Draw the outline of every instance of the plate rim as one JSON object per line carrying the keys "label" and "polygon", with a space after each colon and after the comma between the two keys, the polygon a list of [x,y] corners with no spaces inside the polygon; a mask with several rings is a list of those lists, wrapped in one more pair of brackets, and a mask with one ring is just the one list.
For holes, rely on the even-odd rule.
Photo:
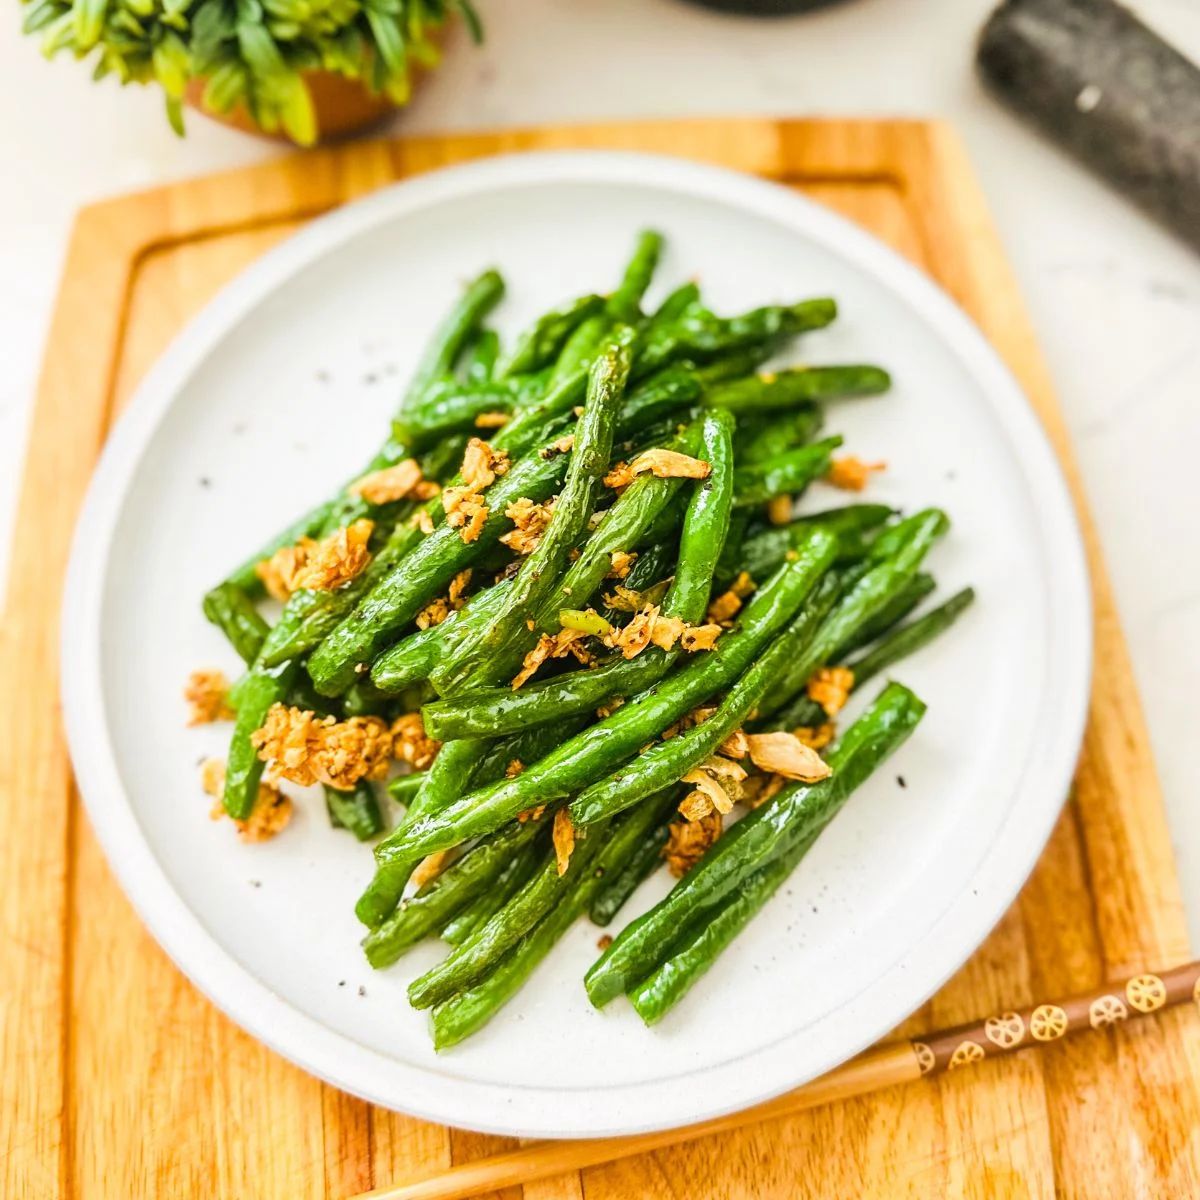
{"label": "plate rim", "polygon": [[[60,680],[66,734],[79,792],[110,867],[143,924],[183,974],[231,1020],[302,1069],[369,1102],[444,1124],[521,1137],[600,1137],[679,1127],[760,1103],[830,1069],[876,1041],[927,999],[966,961],[1009,908],[1040,856],[1067,795],[1082,738],[1090,695],[1093,612],[1080,523],[1059,460],[1021,387],[974,322],[933,280],[862,228],[783,186],[733,169],[657,154],[602,149],[510,153],[485,157],[397,182],[326,214],[274,247],[229,281],[177,335],[145,376],[105,442],[78,519],[70,553],[62,606]],[[105,717],[99,651],[106,562],[132,471],[182,386],[231,327],[295,273],[371,227],[448,199],[520,185],[578,182],[609,185],[624,182],[654,185],[724,203],[812,239],[906,301],[955,357],[971,370],[1021,461],[1027,494],[1038,507],[1055,571],[1044,580],[1053,629],[1061,632],[1050,688],[1058,684],[1057,732],[1042,753],[1043,771],[1025,798],[1017,794],[974,876],[929,930],[922,946],[890,966],[841,1010],[760,1050],[704,1070],[682,1090],[672,1078],[591,1090],[527,1087],[467,1080],[392,1058],[327,1027],[271,990],[216,940],[173,887],[149,845],[122,785]],[[788,1052],[800,1038],[838,1048],[807,1055],[802,1069],[787,1070]],[[826,1025],[843,1029],[847,1009],[861,1018],[855,1029],[830,1038]],[[857,1011],[875,997],[870,1017]],[[711,1087],[694,1087],[706,1075]]]}

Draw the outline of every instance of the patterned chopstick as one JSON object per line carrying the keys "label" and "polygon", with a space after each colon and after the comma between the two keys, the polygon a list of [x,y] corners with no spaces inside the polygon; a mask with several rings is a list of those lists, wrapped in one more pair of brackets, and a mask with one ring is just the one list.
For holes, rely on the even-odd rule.
{"label": "patterned chopstick", "polygon": [[531,1142],[512,1152],[464,1163],[421,1180],[359,1194],[350,1200],[459,1200],[732,1130],[751,1123],[785,1117],[810,1108],[957,1069],[1020,1050],[1038,1048],[1083,1031],[1099,1030],[1190,1001],[1200,1002],[1200,960],[1158,973],[1141,973],[1089,993],[1000,1014],[917,1039],[883,1043],[804,1086],[759,1105],[684,1128],[606,1139]]}

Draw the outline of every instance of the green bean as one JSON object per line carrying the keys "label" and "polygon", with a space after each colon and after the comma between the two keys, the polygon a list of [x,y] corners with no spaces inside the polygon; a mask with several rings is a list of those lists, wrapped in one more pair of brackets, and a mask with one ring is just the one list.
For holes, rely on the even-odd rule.
{"label": "green bean", "polygon": [[838,588],[836,579],[827,574],[818,584],[796,618],[733,685],[710,718],[666,741],[657,743],[608,776],[583,790],[569,806],[570,817],[577,827],[603,821],[674,782],[716,752],[723,742],[739,728],[796,654],[806,646],[833,605]]}
{"label": "green bean", "polygon": [[[289,597],[279,620],[269,633],[261,652],[261,661],[268,666],[276,666],[313,648],[336,628],[340,621],[418,545],[423,536],[419,528],[398,520],[384,533],[382,545],[375,545],[379,531],[372,538],[373,558],[359,575],[343,587],[333,590],[299,590]],[[448,459],[460,459],[465,446],[465,440],[455,437],[445,439],[442,445],[422,457],[422,470],[429,478],[436,478],[445,471]],[[413,506],[404,504],[405,511]]]}
{"label": "green bean", "polygon": [[[674,478],[663,479],[648,473],[635,479],[613,505],[601,515],[600,522],[582,546],[576,559],[546,595],[533,617],[515,625],[505,642],[490,653],[482,670],[475,668],[473,678],[497,685],[513,677],[541,634],[559,630],[562,611],[591,596],[611,570],[614,553],[634,549],[650,536],[657,517],[683,487],[684,479]],[[453,653],[430,677],[441,693],[456,692],[472,675],[472,657]],[[702,443],[703,429],[697,424],[683,428],[670,444],[670,448],[693,454]],[[554,514],[558,521],[560,500]],[[702,487],[712,490],[707,482]]]}
{"label": "green bean", "polygon": [[475,334],[483,320],[502,298],[505,288],[503,278],[494,270],[488,270],[472,281],[435,332],[415,370],[408,388],[405,401],[406,405],[421,399],[435,382],[451,373],[460,355]]}
{"label": "green bean", "polygon": [[392,423],[396,436],[411,445],[426,444],[444,435],[466,429],[475,430],[477,418],[495,412],[509,413],[520,403],[521,393],[517,388],[492,381],[475,385],[465,385],[451,381],[434,386],[420,402],[412,406]]}
{"label": "green bean", "polygon": [[639,234],[633,255],[626,268],[621,284],[608,298],[606,312],[618,323],[633,324],[642,318],[640,305],[651,281],[661,253],[663,242],[662,235],[650,229]]}
{"label": "green bean", "polygon": [[680,285],[667,295],[652,315],[649,323],[652,328],[661,328],[672,324],[680,318],[694,305],[699,301],[700,293],[698,286],[692,280]]}
{"label": "green bean", "polygon": [[575,885],[553,910],[538,923],[486,977],[433,1010],[433,1027],[435,1047],[440,1050],[460,1042],[486,1024],[520,988],[540,962],[590,905],[604,878],[626,860],[647,832],[661,817],[657,806],[648,800],[617,823],[597,855],[593,870],[578,877]]}
{"label": "green bean", "polygon": [[486,383],[492,380],[494,376],[496,363],[500,354],[500,339],[495,330],[485,328],[479,330],[470,348],[468,360],[465,367],[465,380],[470,386]]}
{"label": "green bean", "polygon": [[604,297],[592,294],[583,296],[558,309],[549,311],[538,318],[532,326],[519,335],[511,351],[497,366],[496,377],[502,380],[516,375],[538,371],[555,363],[571,335],[582,323],[605,309]]}
{"label": "green bean", "polygon": [[932,575],[922,571],[914,575],[902,589],[869,620],[834,651],[833,659],[839,662],[848,655],[865,646],[890,630],[906,617],[929,595],[935,590],[936,584]]}
{"label": "green bean", "polygon": [[553,389],[581,373],[586,379],[586,372],[612,326],[612,322],[606,313],[599,313],[584,320],[572,333],[565,343],[551,372],[548,387]]}
{"label": "green bean", "polygon": [[841,445],[843,440],[839,435],[807,445],[747,467],[740,467],[735,474],[735,504],[740,507],[761,504],[776,496],[793,494],[801,491],[829,470],[833,451]]}
{"label": "green bean", "polygon": [[354,681],[360,664],[369,664],[396,631],[404,626],[465,567],[473,564],[499,537],[509,524],[503,510],[522,495],[539,502],[549,496],[566,465],[554,458],[544,458],[535,452],[519,460],[484,493],[489,515],[477,539],[464,543],[458,530],[444,523],[422,539],[335,627],[314,650],[306,665],[315,685],[322,694],[337,695]]}
{"label": "green bean", "polygon": [[791,411],[778,414],[771,414],[761,421],[751,423],[739,416],[736,443],[738,464],[742,466],[757,465],[811,442],[820,430],[824,419],[823,409],[814,404],[803,404]]}
{"label": "green bean", "polygon": [[891,381],[887,372],[877,367],[856,365],[800,368],[754,376],[730,382],[706,391],[704,404],[731,408],[736,411],[789,408],[808,401],[827,401],[836,399],[880,394],[889,388]]}
{"label": "green bean", "polygon": [[718,318],[698,307],[686,312],[670,324],[655,329],[648,338],[642,353],[638,357],[634,374],[639,379],[672,361],[680,359],[706,359],[764,344],[777,344],[800,333],[825,327],[835,319],[837,310],[834,300],[822,298],[786,305],[765,306],[730,318]]}
{"label": "green bean", "polygon": [[325,784],[324,792],[327,809],[331,820],[335,827],[348,829],[359,842],[369,840],[383,831],[384,822],[373,786],[366,780],[362,780],[350,791],[340,791]]}
{"label": "green bean", "polygon": [[270,628],[244,591],[234,584],[228,582],[216,586],[205,595],[202,608],[209,621],[220,628],[243,661],[249,665],[256,659]]}
{"label": "green bean", "polygon": [[787,525],[765,529],[748,538],[735,540],[732,546],[728,545],[716,573],[716,587],[725,586],[744,570],[754,579],[764,578],[778,567],[799,542],[805,540],[808,530],[817,524],[839,535],[838,561],[844,561],[862,556],[864,534],[886,521],[893,511],[886,505],[860,504],[802,516]]}
{"label": "green bean", "polygon": [[565,868],[560,870],[553,847],[545,854],[539,868],[513,898],[470,937],[452,950],[443,960],[410,983],[406,994],[413,1008],[426,1009],[445,1001],[478,981],[496,967],[507,954],[543,919],[575,889],[579,880],[591,872],[595,860],[604,843],[605,827],[598,827],[588,836],[578,840]]}
{"label": "green bean", "polygon": [[[466,736],[474,732],[505,731],[588,712],[612,695],[634,696],[660,679],[677,659],[677,652],[649,647],[633,660],[619,660],[593,670],[574,672],[543,682],[530,683],[515,691],[510,688],[473,689],[450,700],[426,705],[422,713],[432,737]],[[678,569],[662,611],[694,624],[703,614],[708,602],[713,566],[723,544],[731,505],[732,463],[731,422],[723,413],[707,414],[700,427],[701,452],[712,468],[708,477],[694,491],[685,516]]]}
{"label": "green bean", "polygon": [[398,776],[389,783],[387,789],[391,797],[399,803],[407,807],[419,792],[427,777],[427,771],[415,771],[408,774]]}
{"label": "green bean", "polygon": [[[668,789],[662,793],[657,823],[649,828],[624,861],[615,864],[604,877],[589,906],[589,917],[593,923],[602,927],[609,925],[640,885],[662,864],[664,848],[669,836],[669,817],[675,812],[679,794],[677,789]],[[648,799],[647,804],[655,803]]]}
{"label": "green bean", "polygon": [[742,378],[755,372],[774,352],[774,347],[769,341],[738,348],[712,358],[700,364],[684,363],[690,370],[693,376],[705,391],[718,385]]}
{"label": "green bean", "polygon": [[617,435],[621,437],[640,432],[651,422],[673,416],[699,399],[702,389],[692,374],[677,367],[668,367],[647,379],[628,394],[618,419]]}
{"label": "green bean", "polygon": [[508,581],[502,581],[477,593],[467,601],[463,609],[451,612],[442,623],[408,634],[374,660],[371,671],[371,680],[381,690],[392,695],[398,694],[414,683],[427,679],[439,662],[460,637],[487,621],[501,605],[510,585]]}
{"label": "green bean", "polygon": [[929,509],[918,515],[908,539],[900,545],[893,555],[871,565],[840,600],[804,652],[797,657],[759,707],[759,724],[763,723],[804,689],[813,671],[827,661],[830,656],[906,587],[933,543],[946,532],[949,523],[944,513],[936,509]]}
{"label": "green bean", "polygon": [[[442,745],[421,789],[411,801],[404,819],[397,827],[397,833],[418,819],[432,817],[468,791],[472,785],[482,788],[506,777],[511,762],[537,761],[561,741],[577,732],[583,723],[577,719],[569,719],[554,727],[530,728],[505,738],[486,737],[449,740]],[[367,924],[378,925],[398,905],[411,871],[398,868],[378,876],[372,892],[373,904]]]}
{"label": "green bean", "polygon": [[474,899],[489,889],[520,850],[543,832],[548,823],[531,820],[523,823],[514,822],[490,837],[481,841],[439,875],[427,890],[407,900],[394,910],[383,923],[369,932],[363,942],[367,960],[377,969],[393,964],[411,947],[436,930]]}
{"label": "green bean", "polygon": [[924,714],[924,705],[912,692],[898,684],[890,684],[827,757],[833,775],[813,785],[791,784],[732,826],[656,907],[626,926],[588,972],[584,982],[591,1002],[598,1008],[637,984],[668,958],[697,918],[732,894],[759,869],[823,827],[843,803],[908,736]]}
{"label": "green bean", "polygon": [[226,772],[222,803],[227,813],[235,819],[244,820],[248,818],[256,801],[264,764],[251,742],[251,735],[261,727],[271,706],[283,701],[288,694],[297,671],[296,663],[287,663],[277,668],[265,669],[256,667],[239,683],[237,715],[226,765]]}
{"label": "green bean", "polygon": [[[856,691],[868,681],[900,660],[919,650],[951,626],[974,599],[974,590],[968,586],[922,616],[906,624],[880,630],[881,638],[859,656],[846,658],[845,652],[861,644],[858,639],[844,647],[837,661],[851,670],[853,678],[852,691]],[[828,719],[823,709],[803,693],[772,719],[771,725],[776,728],[792,729],[801,726],[814,726]],[[914,577],[914,581],[930,578],[919,575]]]}
{"label": "green bean", "polygon": [[[341,714],[346,717],[382,716],[393,709],[393,697],[374,686],[369,678],[363,677],[350,686],[340,698]],[[328,705],[329,698],[323,698]]]}
{"label": "green bean", "polygon": [[537,622],[540,608],[560,581],[570,551],[586,529],[601,491],[602,479],[609,465],[617,413],[621,404],[631,360],[628,342],[615,337],[597,359],[591,372],[586,405],[576,433],[566,477],[550,523],[532,553],[525,559],[504,601],[485,629],[464,639],[440,671],[445,687],[457,688],[474,676],[484,683],[498,682],[497,674],[508,667],[496,663],[528,621]]}
{"label": "green bean", "polygon": [[596,724],[567,741],[515,778],[470,793],[440,813],[405,825],[376,847],[377,876],[360,899],[357,910],[363,923],[372,924],[388,902],[391,879],[406,872],[424,856],[499,828],[529,806],[557,802],[607,773],[701,701],[735,680],[777,631],[788,622],[831,558],[836,544],[834,537],[815,529],[809,549],[762,586],[743,612],[740,625],[724,634],[714,648]]}
{"label": "green bean", "polygon": [[535,841],[526,844],[515,853],[493,885],[472,900],[457,913],[439,930],[442,940],[453,946],[461,945],[504,907],[528,881],[541,862],[542,852],[540,844]]}

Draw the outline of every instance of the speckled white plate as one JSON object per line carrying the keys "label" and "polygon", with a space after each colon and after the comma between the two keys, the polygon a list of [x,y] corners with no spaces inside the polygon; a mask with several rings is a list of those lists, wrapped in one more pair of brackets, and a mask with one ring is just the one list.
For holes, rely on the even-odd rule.
{"label": "speckled white plate", "polygon": [[[370,1100],[446,1123],[527,1136],[598,1135],[674,1126],[757,1102],[821,1073],[879,1037],[928,997],[972,952],[1007,907],[1038,856],[1064,798],[1081,735],[1089,681],[1090,605],[1080,541],[1057,464],[1018,388],[974,327],[931,283],[863,232],[781,187],[683,161],[623,154],[571,153],[503,157],[436,173],[382,191],[315,222],[241,274],[180,336],[146,380],[107,446],[78,527],[64,605],[63,690],[70,748],[91,819],[114,869],[146,924],[183,971],[233,1019],[305,1069]],[[580,985],[598,933],[582,921],[485,1032],[439,1057],[403,989],[440,951],[429,943],[389,972],[374,974],[362,960],[352,903],[372,871],[369,850],[330,830],[318,796],[305,800],[286,834],[263,846],[240,845],[228,824],[210,822],[196,761],[222,752],[228,728],[187,729],[180,687],[194,666],[238,666],[198,606],[204,589],[298,510],[327,494],[371,455],[417,351],[465,278],[494,262],[511,282],[499,322],[509,332],[554,301],[614,281],[636,230],[651,224],[670,238],[654,294],[695,274],[721,311],[810,294],[838,297],[842,319],[803,342],[806,361],[879,361],[895,373],[889,397],[835,406],[828,422],[862,456],[890,461],[873,494],[899,505],[943,504],[956,526],[931,559],[944,592],[971,580],[980,599],[951,634],[898,670],[930,705],[919,733],[850,803],[778,896],[667,1021],[647,1031],[624,1002],[593,1012]],[[653,903],[669,884],[657,877],[640,890],[627,917]]]}

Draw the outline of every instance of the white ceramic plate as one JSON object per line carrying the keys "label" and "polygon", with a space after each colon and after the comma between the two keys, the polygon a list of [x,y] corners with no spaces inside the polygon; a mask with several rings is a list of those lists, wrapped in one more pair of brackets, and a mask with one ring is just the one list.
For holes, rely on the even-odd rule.
{"label": "white ceramic plate", "polygon": [[[106,447],[77,532],[64,606],[63,689],[71,752],[91,819],[117,875],[149,928],[183,971],[231,1017],[288,1058],[340,1087],[385,1105],[455,1125],[529,1136],[600,1135],[674,1126],[757,1102],[821,1073],[879,1037],[922,1002],[963,962],[1003,913],[1037,858],[1064,798],[1081,734],[1089,680],[1090,610],[1081,546],[1059,469],[1018,388],[973,326],[937,288],[868,235],[780,187],[682,161],[622,154],[576,153],[503,157],[441,172],[387,189],[314,223],[241,274],[182,334],[152,372]],[[440,1057],[431,1051],[424,1016],[407,1007],[404,986],[440,953],[429,943],[388,972],[373,974],[361,957],[353,902],[371,872],[370,851],[330,830],[318,795],[304,802],[286,834],[263,846],[240,845],[228,823],[210,822],[196,761],[223,752],[228,726],[187,730],[180,688],[193,667],[238,665],[198,607],[204,589],[297,511],[328,493],[372,454],[415,354],[465,278],[496,263],[511,283],[499,320],[507,333],[555,301],[614,281],[637,229],[651,224],[670,238],[654,295],[696,273],[720,311],[809,295],[835,295],[843,314],[834,327],[804,340],[806,361],[881,361],[897,380],[888,398],[837,405],[829,420],[857,454],[890,461],[872,496],[903,505],[943,504],[956,526],[931,560],[944,593],[970,580],[980,598],[954,632],[897,671],[930,705],[919,733],[850,803],[781,893],[667,1021],[647,1031],[624,1002],[593,1012],[580,985],[598,934],[581,921],[521,993],[483,1033]],[[669,882],[658,877],[643,887],[623,919],[655,902]]]}

